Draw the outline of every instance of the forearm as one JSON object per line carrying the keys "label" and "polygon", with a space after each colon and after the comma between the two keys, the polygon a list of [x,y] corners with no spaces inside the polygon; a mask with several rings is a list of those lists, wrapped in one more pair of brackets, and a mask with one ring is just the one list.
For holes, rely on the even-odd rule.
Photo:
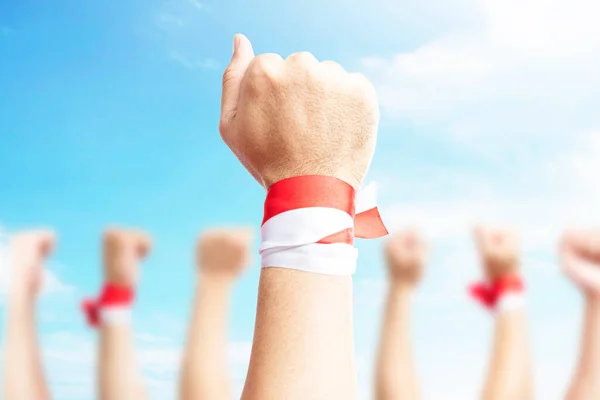
{"label": "forearm", "polygon": [[350,276],[327,276],[286,269],[266,268],[261,273],[256,324],[251,360],[247,379],[242,398],[247,400],[258,399],[263,400],[346,399],[351,400],[357,398],[357,389],[353,340],[352,291],[352,280]]}
{"label": "forearm", "polygon": [[533,398],[530,351],[528,337],[525,311],[521,309],[502,312],[496,318],[493,353],[489,372],[484,390],[483,399],[488,400],[503,400],[507,399],[524,400]]}
{"label": "forearm", "polygon": [[573,380],[568,397],[569,400],[592,400],[600,397],[600,298],[589,297],[586,302],[586,308],[584,322],[583,334],[579,361],[576,374]]}
{"label": "forearm", "polygon": [[35,312],[35,300],[22,296],[16,295],[9,298],[6,325],[6,340],[4,348],[3,389],[3,397],[7,400],[34,399],[49,399],[50,397],[44,376],[36,333]]}
{"label": "forearm", "polygon": [[137,370],[133,348],[134,348],[132,328],[129,324],[103,324],[100,328],[99,376],[100,399],[105,400],[126,400],[139,398],[141,394],[140,378],[136,372]]}
{"label": "forearm", "polygon": [[413,400],[419,398],[419,392],[411,345],[410,330],[410,307],[412,288],[392,283],[389,290],[383,323],[376,376],[376,399],[381,400]]}
{"label": "forearm", "polygon": [[183,359],[180,387],[182,399],[211,399],[218,400],[231,398],[230,389],[227,373],[227,314],[229,298],[231,287],[231,279],[206,276],[200,278],[197,286],[187,343]]}

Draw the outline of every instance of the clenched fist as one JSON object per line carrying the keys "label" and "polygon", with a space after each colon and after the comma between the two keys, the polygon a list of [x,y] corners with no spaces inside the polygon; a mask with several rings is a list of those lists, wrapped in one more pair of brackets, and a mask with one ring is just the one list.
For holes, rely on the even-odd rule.
{"label": "clenched fist", "polygon": [[139,264],[149,252],[151,247],[151,241],[148,235],[141,231],[117,228],[107,229],[104,235],[103,243],[105,278],[106,282],[122,286],[132,286],[137,283],[139,275]]}
{"label": "clenched fist", "polygon": [[230,64],[224,72],[221,115],[219,130],[224,141],[254,178],[267,189],[276,182],[283,179],[303,175],[323,175],[337,177],[356,187],[361,183],[369,166],[374,152],[379,116],[378,104],[373,86],[363,75],[346,72],[339,64],[329,61],[320,62],[308,52],[294,53],[284,60],[277,54],[262,54],[255,57],[250,41],[244,35],[236,35],[234,39],[234,52]]}
{"label": "clenched fist", "polygon": [[393,282],[405,284],[412,286],[416,285],[421,280],[426,261],[427,251],[426,246],[422,238],[415,231],[409,231],[391,237],[386,244],[385,248],[385,252],[390,276]]}
{"label": "clenched fist", "polygon": [[572,231],[564,234],[561,246],[562,269],[567,276],[588,295],[596,297],[600,296],[600,231]]}
{"label": "clenched fist", "polygon": [[229,277],[233,278],[239,275],[248,265],[250,258],[250,247],[253,235],[251,229],[220,229],[216,230],[210,230],[203,233],[199,240],[197,250],[197,263],[201,273],[205,275]]}
{"label": "clenched fist", "polygon": [[44,262],[53,249],[55,240],[54,234],[49,231],[41,230],[39,231],[28,231],[17,234],[13,236],[10,243],[11,261],[11,278],[9,292],[14,293],[25,294],[29,296],[34,296],[38,294],[42,287],[43,281],[43,268]]}
{"label": "clenched fist", "polygon": [[482,260],[486,277],[489,281],[493,282],[502,277],[513,274],[518,272],[519,262],[519,251],[517,243],[517,238],[515,233],[507,230],[495,229],[484,227],[477,227],[474,232],[476,244]]}

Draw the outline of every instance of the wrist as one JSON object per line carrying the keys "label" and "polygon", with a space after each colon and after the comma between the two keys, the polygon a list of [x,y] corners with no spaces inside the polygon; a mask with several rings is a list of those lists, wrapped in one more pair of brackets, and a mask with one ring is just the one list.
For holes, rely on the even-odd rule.
{"label": "wrist", "polygon": [[414,292],[416,288],[416,286],[413,282],[409,282],[401,280],[391,280],[390,283],[390,290],[392,290],[396,292],[410,294]]}
{"label": "wrist", "polygon": [[389,287],[388,296],[391,301],[398,302],[406,305],[410,304],[414,294],[415,289],[414,285],[403,282],[392,282]]}
{"label": "wrist", "polygon": [[198,283],[204,286],[216,287],[229,290],[233,285],[234,280],[235,282],[235,276],[231,276],[227,274],[220,272],[208,272],[212,270],[207,268],[208,269],[201,269],[198,275]]}
{"label": "wrist", "polygon": [[586,297],[586,302],[588,309],[589,309],[594,312],[600,313],[600,294],[595,293],[593,294],[587,294]]}
{"label": "wrist", "polygon": [[8,299],[7,299],[9,307],[33,307],[35,303],[37,296],[36,294],[24,289],[13,289],[8,292]]}

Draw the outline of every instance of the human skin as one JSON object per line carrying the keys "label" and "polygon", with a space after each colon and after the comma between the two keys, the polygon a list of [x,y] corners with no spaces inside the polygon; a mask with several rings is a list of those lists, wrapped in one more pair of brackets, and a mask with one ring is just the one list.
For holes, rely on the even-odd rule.
{"label": "human skin", "polygon": [[[526,314],[524,308],[503,310],[495,316],[495,322],[492,354],[482,396],[484,400],[503,400],[507,399],[524,400],[529,400],[533,398],[533,387],[531,355]],[[519,273],[519,254],[516,234],[510,231],[485,227],[480,227],[475,230],[475,239],[480,256],[484,273],[488,280],[492,282],[503,277]]]}
{"label": "human skin", "polygon": [[419,385],[413,355],[410,331],[410,321],[411,299],[416,288],[421,281],[426,261],[427,250],[423,239],[414,231],[407,231],[390,238],[386,244],[385,251],[388,273],[388,291],[380,342],[375,379],[375,394],[377,400],[416,400],[420,398]]}
{"label": "human skin", "polygon": [[584,313],[584,322],[580,346],[580,353],[578,363],[566,397],[569,400],[591,400],[600,398],[600,231],[579,231],[573,230],[565,233],[563,237],[560,250],[561,254],[563,272],[578,287],[582,294],[585,302]]}
{"label": "human skin", "polygon": [[[98,382],[98,390],[99,398],[103,400],[118,400],[143,399],[147,397],[135,356],[135,348],[131,323],[105,323],[100,320],[99,333]],[[105,230],[103,240],[103,250],[104,282],[111,284],[129,287],[136,287],[139,276],[140,263],[149,252],[151,247],[151,241],[148,235],[142,231],[116,227]]]}
{"label": "human skin", "polygon": [[227,371],[227,324],[229,305],[233,285],[248,265],[250,258],[249,252],[253,233],[248,229],[218,229],[204,232],[198,241],[196,263],[198,273],[194,301],[187,340],[182,361],[180,381],[180,397],[184,400],[204,399],[227,400],[232,398],[231,385]]}
{"label": "human skin", "polygon": [[[347,73],[339,64],[330,61],[320,62],[308,52],[296,53],[284,59],[274,53],[255,56],[249,40],[241,34],[234,37],[234,54],[224,74],[221,115],[219,128],[222,138],[250,174],[266,189],[280,180],[301,175],[322,175],[336,177],[357,188],[366,174],[374,152],[379,115],[375,92],[370,82],[363,75]],[[328,276],[281,268],[264,268],[261,272],[252,356],[242,398],[267,400],[274,399],[354,399],[358,395],[354,351],[351,276]]]}
{"label": "human skin", "polygon": [[2,391],[4,400],[46,400],[51,398],[44,374],[37,334],[36,323],[36,306],[37,298],[42,287],[44,262],[54,248],[55,242],[55,235],[50,230],[32,230],[18,233],[12,237],[10,245],[11,260],[10,265],[11,281],[8,289],[7,310],[7,317],[5,327],[4,361]]}

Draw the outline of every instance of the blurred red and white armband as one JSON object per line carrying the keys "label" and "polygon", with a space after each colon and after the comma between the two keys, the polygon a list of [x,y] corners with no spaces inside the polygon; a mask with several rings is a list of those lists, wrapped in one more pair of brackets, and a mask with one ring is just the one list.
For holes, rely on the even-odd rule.
{"label": "blurred red and white armband", "polygon": [[492,282],[481,282],[473,284],[469,287],[469,292],[472,298],[473,298],[486,308],[495,313],[501,313],[524,308],[525,306],[525,284],[523,278],[519,275],[513,274],[498,278]]}
{"label": "blurred red and white armband", "polygon": [[131,312],[135,297],[134,288],[127,286],[121,286],[108,283],[103,286],[99,296],[95,299],[85,299],[82,303],[82,310],[86,318],[87,324],[94,329],[103,324],[108,325],[126,325],[131,323]]}

